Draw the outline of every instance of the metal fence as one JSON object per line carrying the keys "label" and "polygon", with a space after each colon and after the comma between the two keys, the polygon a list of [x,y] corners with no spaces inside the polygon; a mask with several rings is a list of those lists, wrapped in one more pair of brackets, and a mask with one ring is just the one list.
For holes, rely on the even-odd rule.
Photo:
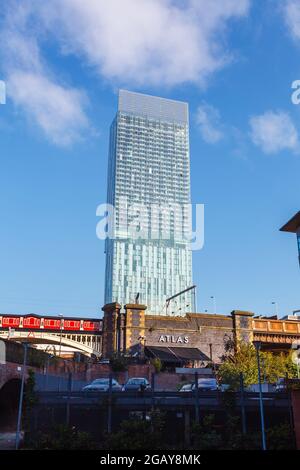
{"label": "metal fence", "polygon": [[84,386],[87,385],[87,381],[81,380],[73,380],[71,376],[67,374],[63,376],[62,375],[58,376],[46,374],[35,373],[35,390],[39,392],[44,392],[48,391],[50,392],[54,392],[75,391],[73,392],[81,391]]}

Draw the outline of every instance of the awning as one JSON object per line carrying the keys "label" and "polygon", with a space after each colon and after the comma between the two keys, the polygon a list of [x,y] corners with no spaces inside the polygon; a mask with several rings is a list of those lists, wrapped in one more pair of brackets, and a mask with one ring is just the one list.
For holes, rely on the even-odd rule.
{"label": "awning", "polygon": [[145,351],[146,355],[159,358],[162,362],[170,362],[175,363],[191,361],[210,361],[209,357],[207,356],[197,348],[175,347],[166,347],[150,346],[146,346]]}

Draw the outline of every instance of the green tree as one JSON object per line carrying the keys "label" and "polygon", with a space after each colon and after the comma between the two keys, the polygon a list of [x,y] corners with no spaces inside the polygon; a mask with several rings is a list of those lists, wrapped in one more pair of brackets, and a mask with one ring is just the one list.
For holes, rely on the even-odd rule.
{"label": "green tree", "polygon": [[128,368],[128,359],[122,355],[118,354],[114,354],[110,359],[110,365],[113,372],[123,372],[127,370]]}
{"label": "green tree", "polygon": [[[240,375],[242,372],[245,387],[258,382],[258,378],[257,357],[255,347],[251,344],[240,341],[235,348],[232,342],[229,342],[226,347],[226,352],[218,371],[218,376],[221,382],[225,384],[229,384],[231,389],[235,390],[239,389],[240,383]],[[265,378],[268,383],[275,383],[279,378],[287,376],[290,378],[296,377],[296,367],[292,361],[291,354],[283,354],[285,353],[276,354],[260,351],[261,369],[261,379],[263,382]]]}
{"label": "green tree", "polygon": [[244,343],[240,343],[235,351],[234,347],[230,344],[226,349],[226,353],[220,366],[218,372],[218,376],[222,383],[229,384],[231,389],[235,390],[239,388],[240,382],[240,374],[243,373],[245,387],[257,382],[257,366],[256,353],[255,349],[252,345]]}
{"label": "green tree", "polygon": [[28,377],[26,381],[25,388],[23,407],[23,414],[22,418],[23,424],[25,431],[25,442],[27,439],[27,434],[30,429],[30,417],[32,409],[37,403],[38,401],[37,395],[35,391],[35,374],[33,370],[29,369],[28,373]]}
{"label": "green tree", "polygon": [[159,358],[155,358],[151,360],[151,362],[154,367],[156,373],[160,373],[162,369],[162,363],[160,359]]}

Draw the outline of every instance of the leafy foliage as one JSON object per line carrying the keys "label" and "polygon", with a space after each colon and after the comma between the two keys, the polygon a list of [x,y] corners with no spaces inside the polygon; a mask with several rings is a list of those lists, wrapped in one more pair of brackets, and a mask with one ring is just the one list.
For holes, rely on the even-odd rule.
{"label": "leafy foliage", "polygon": [[96,449],[96,445],[93,441],[89,433],[78,431],[75,427],[71,427],[60,425],[52,429],[49,433],[39,433],[39,434],[30,448],[45,450],[49,449],[54,450],[89,450]]}
{"label": "leafy foliage", "polygon": [[164,415],[158,411],[153,411],[150,415],[150,420],[145,420],[132,418],[121,423],[119,431],[109,435],[107,433],[103,445],[103,449],[116,450],[159,450],[164,448],[163,433],[165,423],[164,420]]}
{"label": "leafy foliage", "polygon": [[127,370],[128,368],[128,359],[122,355],[118,354],[114,354],[110,359],[110,365],[113,372],[122,372]]}
{"label": "leafy foliage", "polygon": [[[28,377],[26,381],[24,396],[23,409],[22,420],[24,428],[27,432],[30,428],[30,414],[33,407],[37,404],[38,400],[37,395],[35,391],[35,374],[33,370],[29,368],[28,373]],[[25,433],[25,440],[27,437],[27,433]]]}
{"label": "leafy foliage", "polygon": [[155,358],[151,360],[152,365],[154,366],[155,370],[156,373],[160,373],[162,369],[162,363],[160,359],[159,358]]}
{"label": "leafy foliage", "polygon": [[[201,425],[194,425],[192,428],[192,449],[203,450],[257,450],[261,449],[261,436],[260,432],[253,432],[249,431],[246,435],[242,433],[241,428],[240,417],[235,415],[227,411],[225,423],[221,426],[216,424],[214,415],[208,415],[204,417]],[[283,424],[276,425],[266,430],[267,446],[268,450],[286,450],[295,449],[295,443],[292,430],[287,422]]]}
{"label": "leafy foliage", "polygon": [[273,427],[267,430],[266,434],[267,440],[267,448],[270,450],[288,450],[295,449],[295,442],[293,434],[290,427],[288,423],[284,423]]}
{"label": "leafy foliage", "polygon": [[33,370],[29,369],[28,373],[28,377],[26,383],[24,398],[24,404],[27,409],[31,408],[31,407],[37,403],[37,396],[35,390],[35,385],[36,383],[35,378],[35,374]]}
{"label": "leafy foliage", "polygon": [[221,434],[217,430],[214,423],[215,420],[214,415],[211,414],[204,417],[202,424],[194,424],[192,427],[191,438],[192,436],[193,449],[202,450],[216,450],[221,448],[222,442],[222,438]]}
{"label": "leafy foliage", "polygon": [[[258,382],[258,372],[256,351],[253,345],[245,342],[240,342],[235,349],[231,343],[227,346],[225,355],[218,371],[218,376],[221,382],[229,384],[231,389],[235,390],[239,389],[240,383],[240,375],[242,372],[245,387]],[[296,367],[293,363],[290,354],[287,355],[282,353],[278,354],[274,354],[270,352],[260,352],[261,370],[262,375],[260,380],[264,381],[264,379],[269,383],[274,383],[278,379],[287,375],[290,378],[296,377]]]}

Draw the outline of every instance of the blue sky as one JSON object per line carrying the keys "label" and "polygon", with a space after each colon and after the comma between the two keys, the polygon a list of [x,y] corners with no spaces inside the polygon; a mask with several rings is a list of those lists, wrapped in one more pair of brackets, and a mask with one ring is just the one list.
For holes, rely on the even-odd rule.
{"label": "blue sky", "polygon": [[250,310],[265,315],[275,313],[271,301],[277,301],[282,315],[300,307],[300,281],[295,237],[277,231],[299,208],[300,137],[300,107],[291,102],[292,82],[300,78],[300,1],[246,0],[177,1],[167,0],[92,0],[84,2],[78,0],[20,1],[8,0],[0,15],[0,78],[7,83],[7,103],[0,106],[0,147],[1,229],[0,312],[99,316],[103,303],[104,281],[104,245],[96,236],[96,206],[105,201],[109,127],[117,107],[117,91],[119,87],[190,102],[192,202],[205,204],[205,244],[202,250],[194,253],[194,280],[198,287],[198,311],[212,310],[211,296],[215,295],[218,312],[227,314],[234,309]]}

